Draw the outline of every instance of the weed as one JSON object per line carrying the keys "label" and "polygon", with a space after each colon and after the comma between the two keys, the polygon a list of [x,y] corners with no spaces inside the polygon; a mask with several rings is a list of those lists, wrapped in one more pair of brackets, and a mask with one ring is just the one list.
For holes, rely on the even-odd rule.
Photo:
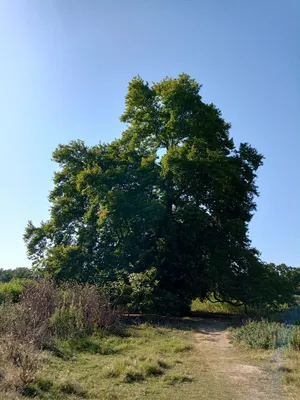
{"label": "weed", "polygon": [[87,392],[81,385],[76,382],[70,381],[65,381],[65,382],[60,384],[59,387],[60,391],[66,394],[73,395],[75,395],[79,397],[83,397],[83,398],[87,397]]}
{"label": "weed", "polygon": [[23,343],[12,336],[7,336],[0,342],[0,360],[2,365],[5,365],[5,369],[2,370],[1,377],[2,375],[1,384],[2,388],[7,389],[24,389],[34,380],[39,367],[40,359],[40,354],[36,351],[32,345]]}
{"label": "weed", "polygon": [[102,370],[102,376],[105,378],[116,378],[120,376],[122,371],[115,365],[111,365],[109,366],[105,366]]}
{"label": "weed", "polygon": [[144,380],[145,378],[144,374],[141,371],[137,370],[133,367],[128,367],[124,375],[124,382],[127,383],[139,382]]}
{"label": "weed", "polygon": [[163,374],[164,372],[162,368],[160,368],[157,362],[149,361],[148,362],[144,362],[144,364],[142,364],[142,368],[144,372],[147,377],[154,376],[158,376]]}

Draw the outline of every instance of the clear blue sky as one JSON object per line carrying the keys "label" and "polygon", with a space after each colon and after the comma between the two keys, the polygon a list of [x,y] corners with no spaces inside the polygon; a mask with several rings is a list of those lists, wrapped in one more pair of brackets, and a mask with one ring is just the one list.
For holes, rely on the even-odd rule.
{"label": "clear blue sky", "polygon": [[236,142],[248,141],[266,156],[265,164],[259,172],[258,182],[261,195],[258,201],[258,210],[250,226],[250,236],[265,261],[284,262],[293,266],[300,266],[300,66],[300,0],[87,0],[0,0],[0,153],[0,217],[0,268],[11,268],[30,265],[22,237],[26,223],[31,218],[35,224],[48,217],[49,204],[47,198],[52,185],[52,176],[55,166],[51,161],[51,154],[57,144],[80,138],[90,144],[111,140],[121,134],[122,126],[118,119],[124,108],[124,99],[129,79],[138,74],[150,82],[159,80],[167,75],[175,77],[182,72],[188,73],[203,85],[202,94],[205,101],[213,102],[221,109],[226,120],[232,123],[232,134]]}

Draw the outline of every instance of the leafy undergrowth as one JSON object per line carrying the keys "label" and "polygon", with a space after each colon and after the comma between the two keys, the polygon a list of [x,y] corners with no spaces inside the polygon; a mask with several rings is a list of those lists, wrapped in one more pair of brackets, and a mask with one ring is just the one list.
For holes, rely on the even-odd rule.
{"label": "leafy undergrowth", "polygon": [[182,387],[188,398],[189,389],[198,392],[192,387],[194,383],[193,375],[197,366],[193,361],[192,346],[190,340],[191,332],[177,327],[154,326],[147,324],[129,326],[123,336],[110,335],[57,341],[53,351],[42,352],[42,367],[35,380],[30,384],[19,398],[36,398],[48,400],[53,400],[83,398],[103,400],[107,399],[114,400],[139,399],[146,396],[150,398],[161,399],[179,399],[178,388]]}

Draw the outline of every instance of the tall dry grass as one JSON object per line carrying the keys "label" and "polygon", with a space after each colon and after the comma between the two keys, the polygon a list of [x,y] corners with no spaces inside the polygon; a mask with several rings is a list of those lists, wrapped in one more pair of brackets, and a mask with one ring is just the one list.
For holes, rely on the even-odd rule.
{"label": "tall dry grass", "polygon": [[89,285],[69,284],[60,287],[50,280],[30,282],[25,288],[18,303],[7,301],[0,306],[0,391],[7,393],[12,391],[21,392],[35,379],[40,363],[40,351],[46,348],[51,349],[57,339],[90,335],[97,331],[113,331],[119,326],[120,311],[113,307],[98,287]]}

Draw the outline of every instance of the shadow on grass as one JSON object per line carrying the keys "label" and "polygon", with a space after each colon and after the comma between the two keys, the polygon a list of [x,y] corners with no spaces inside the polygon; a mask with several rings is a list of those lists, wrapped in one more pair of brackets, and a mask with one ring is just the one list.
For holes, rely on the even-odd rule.
{"label": "shadow on grass", "polygon": [[242,322],[241,317],[234,315],[210,313],[206,312],[191,312],[190,314],[184,317],[160,317],[152,315],[140,315],[136,314],[123,317],[122,322],[126,325],[136,325],[148,323],[155,327],[160,327],[194,332],[196,333],[209,334],[213,332],[220,332],[224,331],[230,327],[235,327],[240,326]]}

